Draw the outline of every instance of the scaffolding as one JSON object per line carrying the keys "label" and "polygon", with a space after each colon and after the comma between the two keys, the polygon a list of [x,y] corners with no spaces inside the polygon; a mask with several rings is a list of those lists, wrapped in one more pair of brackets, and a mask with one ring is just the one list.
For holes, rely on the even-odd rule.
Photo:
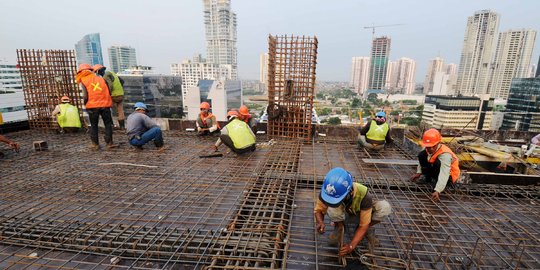
{"label": "scaffolding", "polygon": [[268,107],[268,134],[272,137],[300,138],[309,141],[312,136],[312,119],[313,101],[316,73],[316,66],[318,42],[316,37],[296,36],[274,36],[270,35],[269,39],[268,98],[269,102]]}
{"label": "scaffolding", "polygon": [[31,129],[52,130],[60,128],[55,122],[52,113],[56,105],[58,105],[62,96],[67,95],[71,100],[71,104],[78,108],[82,120],[82,102],[81,93],[75,82],[76,66],[75,54],[73,50],[37,50],[17,49],[17,55],[18,63],[20,70],[24,96],[27,110],[29,124]]}

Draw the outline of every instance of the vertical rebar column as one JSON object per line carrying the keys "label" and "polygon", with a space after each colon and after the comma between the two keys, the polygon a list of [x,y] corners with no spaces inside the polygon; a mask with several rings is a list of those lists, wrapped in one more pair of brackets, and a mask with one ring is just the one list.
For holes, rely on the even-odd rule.
{"label": "vertical rebar column", "polygon": [[47,130],[57,128],[52,115],[55,106],[59,103],[60,99],[64,94],[70,97],[72,104],[78,107],[81,118],[82,116],[82,104],[81,93],[75,82],[76,66],[74,50],[34,50],[18,49],[17,52],[18,63],[20,70],[24,96],[27,109],[29,124],[31,128]]}
{"label": "vertical rebar column", "polygon": [[311,140],[313,99],[316,75],[316,65],[318,42],[316,37],[294,36],[275,36],[269,35],[269,41],[268,96],[269,100],[268,111],[268,134],[272,137],[303,138],[307,141]]}

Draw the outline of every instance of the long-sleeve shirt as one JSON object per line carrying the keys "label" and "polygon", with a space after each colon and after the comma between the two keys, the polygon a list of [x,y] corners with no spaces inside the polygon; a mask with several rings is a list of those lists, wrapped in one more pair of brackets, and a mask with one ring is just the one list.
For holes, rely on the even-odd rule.
{"label": "long-sleeve shirt", "polygon": [[53,110],[52,115],[56,117],[56,115],[61,113],[60,105],[56,105],[55,109]]}
{"label": "long-sleeve shirt", "polygon": [[[215,115],[214,115],[210,118],[212,121],[212,126],[208,128],[208,130],[210,133],[216,131],[218,128],[217,121]],[[200,126],[199,121],[200,119],[202,123],[201,117],[199,114],[198,119],[196,122],[196,126],[197,130],[198,131],[200,132],[203,127]]]}
{"label": "long-sleeve shirt", "polygon": [[531,143],[533,144],[540,145],[540,134],[537,135],[531,139]]}
{"label": "long-sleeve shirt", "polygon": [[139,136],[148,130],[157,125],[150,117],[143,113],[139,112],[135,112],[130,114],[126,121],[126,132],[129,140],[133,139],[134,137]]}
{"label": "long-sleeve shirt", "polygon": [[[444,190],[446,186],[450,176],[450,171],[452,159],[452,155],[449,153],[441,153],[437,158],[440,162],[440,169],[437,182],[435,188],[433,189],[441,194]],[[419,164],[417,168],[417,173],[422,173],[421,167]],[[427,156],[428,161],[430,159],[432,155],[428,153],[428,158]],[[441,145],[439,145],[440,149]]]}

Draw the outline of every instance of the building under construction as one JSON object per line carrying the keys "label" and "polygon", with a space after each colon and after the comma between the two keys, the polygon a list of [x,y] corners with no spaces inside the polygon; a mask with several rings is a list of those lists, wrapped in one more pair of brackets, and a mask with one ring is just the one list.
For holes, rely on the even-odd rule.
{"label": "building under construction", "polygon": [[[8,136],[22,145],[19,154],[2,148],[6,156],[0,162],[0,269],[336,269],[340,268],[359,269],[540,269],[540,192],[536,153],[522,159],[519,144],[509,138],[528,138],[529,134],[443,130],[444,141],[461,156],[463,170],[469,170],[467,183],[445,190],[438,204],[430,200],[431,186],[409,183],[409,177],[415,173],[420,129],[394,129],[391,134],[396,142],[379,153],[357,148],[357,126],[313,127],[311,117],[317,38],[270,37],[270,74],[269,101],[272,112],[265,134],[257,137],[257,151],[239,156],[231,152],[215,158],[198,158],[211,150],[216,138],[198,136],[184,130],[195,125],[192,121],[168,120],[169,130],[164,135],[168,150],[158,152],[152,145],[139,152],[131,149],[124,134],[118,132],[113,135],[121,147],[109,150],[93,151],[88,146],[88,134],[59,134],[51,132],[48,118],[40,114],[32,130],[12,133]],[[340,260],[337,247],[331,245],[328,236],[333,227],[326,217],[327,234],[316,233],[313,211],[325,174],[333,167],[341,167],[349,171],[357,181],[367,186],[376,200],[387,199],[392,206],[393,213],[381,223],[371,228],[378,239],[374,244],[363,240],[352,254]],[[356,228],[348,224],[344,237],[345,241],[350,240]]]}

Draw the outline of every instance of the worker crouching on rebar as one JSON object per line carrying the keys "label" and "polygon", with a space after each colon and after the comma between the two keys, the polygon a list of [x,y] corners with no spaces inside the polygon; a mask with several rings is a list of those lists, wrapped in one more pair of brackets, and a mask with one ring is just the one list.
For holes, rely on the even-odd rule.
{"label": "worker crouching on rebar", "polygon": [[81,128],[81,124],[79,112],[77,107],[71,104],[70,103],[70,98],[67,96],[63,96],[61,99],[61,104],[57,105],[51,114],[57,119],[57,122],[60,128],[60,133],[73,133],[77,132]]}
{"label": "worker crouching on rebar", "polygon": [[142,150],[143,145],[153,140],[155,146],[160,150],[164,150],[164,142],[161,129],[159,127],[150,117],[146,115],[148,110],[147,105],[141,102],[134,103],[134,113],[130,114],[126,121],[127,127],[126,131],[128,138],[129,143],[137,149]]}
{"label": "worker crouching on rebar", "polygon": [[215,117],[210,111],[211,108],[209,103],[207,102],[202,102],[200,105],[200,113],[197,118],[196,123],[196,124],[198,135],[209,135],[219,131],[220,127],[218,122]]}
{"label": "worker crouching on rebar", "polygon": [[[343,256],[352,252],[367,234],[370,227],[380,222],[391,213],[391,205],[385,200],[374,202],[373,198],[368,192],[368,188],[360,183],[353,182],[353,176],[347,171],[340,167],[332,169],[328,172],[324,180],[320,194],[316,205],[314,211],[316,222],[316,230],[320,233],[325,233],[324,215],[327,213],[334,225],[334,231],[330,237],[331,242],[337,243],[340,240],[337,234],[344,231],[345,223],[351,223],[357,226],[353,237],[349,243],[339,243],[341,247],[338,255]],[[372,230],[368,236],[370,246],[375,240]]]}
{"label": "worker crouching on rebar", "polygon": [[256,147],[256,139],[255,135],[247,123],[239,119],[239,113],[236,111],[229,111],[227,115],[228,123],[221,129],[221,133],[220,137],[217,141],[214,146],[214,150],[218,152],[218,147],[223,143],[228,147],[234,152],[238,154],[255,151]]}
{"label": "worker crouching on rebar", "polygon": [[414,182],[425,183],[433,185],[435,183],[431,197],[432,200],[436,202],[440,201],[440,193],[443,192],[447,185],[454,185],[460,176],[459,159],[451,149],[445,145],[441,144],[442,137],[439,131],[433,128],[424,132],[422,139],[422,145],[426,148],[418,154],[419,166],[418,164],[417,173],[409,179]]}
{"label": "worker crouching on rebar", "polygon": [[386,121],[386,113],[381,111],[377,113],[375,118],[368,122],[365,126],[361,128],[360,133],[358,137],[358,142],[360,147],[364,147],[368,149],[376,150],[380,150],[384,148],[386,144],[392,143],[392,139],[390,135],[390,130],[389,126]]}

